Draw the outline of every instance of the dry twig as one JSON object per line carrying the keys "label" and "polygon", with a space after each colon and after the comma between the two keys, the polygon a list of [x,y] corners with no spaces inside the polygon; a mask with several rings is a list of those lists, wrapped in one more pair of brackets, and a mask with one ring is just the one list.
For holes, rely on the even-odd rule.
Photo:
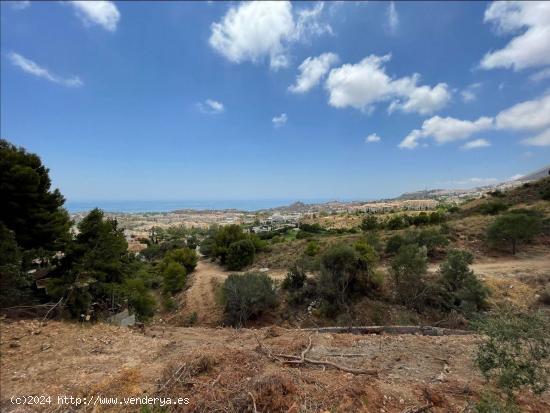
{"label": "dry twig", "polygon": [[433,403],[430,402],[424,405],[418,406],[417,406],[410,408],[405,409],[402,413],[421,413],[429,409],[434,406]]}
{"label": "dry twig", "polygon": [[310,335],[308,346],[302,352],[300,356],[278,353],[272,353],[258,338],[254,333],[254,335],[260,347],[268,357],[283,364],[298,365],[307,363],[315,365],[319,365],[325,367],[329,366],[353,374],[358,374],[377,375],[379,371],[371,369],[357,369],[341,365],[337,363],[326,360],[318,360],[306,357],[312,346],[312,340]]}

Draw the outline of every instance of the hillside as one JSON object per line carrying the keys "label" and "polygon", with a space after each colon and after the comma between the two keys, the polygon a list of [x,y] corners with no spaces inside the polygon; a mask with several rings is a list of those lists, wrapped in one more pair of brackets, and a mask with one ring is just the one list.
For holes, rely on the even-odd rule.
{"label": "hillside", "polygon": [[[45,325],[32,321],[4,322],[1,349],[3,353],[1,375],[3,395],[18,394],[64,394],[83,398],[98,397],[165,396],[189,398],[190,404],[167,410],[202,412],[224,411],[229,412],[311,412],[316,411],[353,412],[402,412],[425,406],[433,412],[445,413],[470,411],[471,401],[479,397],[485,387],[484,381],[473,369],[472,358],[479,336],[366,335],[311,333],[274,327],[258,330],[184,328],[156,325],[142,332],[98,324],[86,327],[70,323],[49,322]],[[309,336],[313,344],[306,357],[351,368],[368,370],[368,374],[355,374],[342,371],[328,365],[285,365],[269,357],[266,351],[299,355],[307,346]],[[519,398],[525,411],[542,412],[550,410],[550,397],[535,399],[523,393]],[[93,411],[128,412],[139,410],[136,406],[95,405]],[[4,397],[1,402],[2,412],[22,411]],[[36,406],[32,411],[52,411],[52,406]]]}

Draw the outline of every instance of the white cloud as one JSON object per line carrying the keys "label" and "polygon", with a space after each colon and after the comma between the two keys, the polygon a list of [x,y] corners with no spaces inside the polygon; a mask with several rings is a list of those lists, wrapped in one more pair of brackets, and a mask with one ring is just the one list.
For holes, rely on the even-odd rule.
{"label": "white cloud", "polygon": [[220,102],[215,100],[209,99],[207,99],[203,102],[201,102],[197,103],[197,106],[202,113],[209,114],[218,114],[224,112],[225,110],[224,104]]}
{"label": "white cloud", "polygon": [[299,10],[296,14],[296,20],[293,14],[292,5],[289,1],[273,1],[269,2],[244,2],[236,6],[231,7],[220,22],[216,22],[211,25],[210,46],[234,64],[246,61],[257,63],[265,59],[269,59],[271,69],[275,70],[289,66],[288,46],[293,42],[300,41],[306,41],[312,37],[327,33],[332,33],[330,26],[319,21],[320,16],[323,9],[323,3],[318,3],[313,8]]}
{"label": "white cloud", "polygon": [[376,133],[372,133],[374,134],[371,134],[365,138],[365,142],[368,143],[376,143],[381,141],[380,135],[379,137]]}
{"label": "white cloud", "polygon": [[287,120],[288,119],[286,114],[284,113],[281,114],[281,115],[273,117],[272,120],[273,125],[277,128],[282,126],[286,124]]}
{"label": "white cloud", "polygon": [[395,4],[392,0],[388,6],[387,13],[387,19],[388,19],[387,23],[390,33],[395,34],[397,31],[399,23],[399,18],[395,5]]}
{"label": "white cloud", "polygon": [[515,180],[519,179],[525,176],[526,175],[520,174],[516,174],[512,176],[508,179],[512,181]]}
{"label": "white cloud", "polygon": [[517,34],[504,48],[487,53],[481,61],[480,65],[483,69],[506,68],[512,68],[516,71],[531,67],[537,67],[550,65],[550,2],[544,1],[537,2],[519,1],[495,1],[485,11],[484,21],[492,23],[496,26],[498,32],[505,34]]}
{"label": "white cloud", "polygon": [[30,1],[28,0],[23,0],[19,1],[9,1],[9,3],[13,9],[18,10],[22,10],[28,8],[30,5]]}
{"label": "white cloud", "polygon": [[73,6],[78,17],[83,21],[85,25],[90,25],[94,24],[99,25],[105,29],[112,32],[116,30],[120,17],[120,12],[114,3],[110,1],[90,1],[87,0],[83,1],[71,1],[67,3]]}
{"label": "white cloud", "polygon": [[537,82],[550,78],[550,67],[545,69],[544,69],[537,72],[530,76],[530,80]]}
{"label": "white cloud", "polygon": [[313,37],[320,36],[324,34],[333,34],[332,27],[327,23],[321,22],[320,19],[324,6],[324,2],[317,2],[315,6],[309,9],[302,9],[297,12],[297,18],[295,30],[293,34],[293,37],[295,41],[309,40]]}
{"label": "white cloud", "polygon": [[37,77],[45,79],[49,81],[69,87],[78,87],[83,86],[83,83],[79,77],[75,76],[65,78],[52,73],[45,68],[17,53],[11,52],[8,57],[12,64],[18,67],[25,72]]}
{"label": "white cloud", "polygon": [[491,146],[490,142],[484,139],[478,139],[471,141],[461,146],[461,149],[468,150],[480,148],[487,147]]}
{"label": "white cloud", "polygon": [[305,93],[315,86],[320,82],[322,77],[326,75],[331,66],[337,63],[339,59],[337,55],[333,53],[324,53],[317,57],[309,57],[303,61],[299,68],[300,73],[297,78],[295,84],[290,86],[289,90],[294,93]]}
{"label": "white cloud", "polygon": [[404,112],[416,112],[422,114],[429,114],[445,106],[452,96],[446,83],[440,83],[434,87],[424,86],[417,86],[419,75],[415,74],[411,76],[394,79],[386,74],[384,64],[391,59],[391,54],[381,56],[371,55],[355,64],[345,64],[340,67],[331,70],[324,87],[329,91],[329,104],[338,108],[344,108],[350,106],[365,111],[371,111],[375,103],[386,101],[394,99],[389,107],[389,111],[400,110]]}
{"label": "white cloud", "polygon": [[463,101],[466,103],[474,101],[477,99],[477,92],[480,87],[481,87],[481,83],[473,83],[460,92]]}
{"label": "white cloud", "polygon": [[496,126],[501,129],[522,130],[536,130],[545,128],[550,126],[550,93],[540,98],[520,103],[500,112],[496,118]]}
{"label": "white cloud", "polygon": [[550,146],[550,128],[545,130],[537,135],[529,138],[527,138],[521,141],[523,144],[533,146]]}
{"label": "white cloud", "polygon": [[442,144],[468,138],[477,132],[489,129],[493,127],[493,119],[488,117],[481,117],[475,121],[471,121],[461,120],[450,117],[443,118],[438,116],[435,116],[423,122],[421,129],[413,130],[399,145],[400,148],[412,149],[417,147],[419,139],[429,138],[433,138],[437,144]]}

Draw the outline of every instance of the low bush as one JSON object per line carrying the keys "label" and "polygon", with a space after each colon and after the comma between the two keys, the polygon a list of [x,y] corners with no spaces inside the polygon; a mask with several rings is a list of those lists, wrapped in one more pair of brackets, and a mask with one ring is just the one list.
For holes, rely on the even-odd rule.
{"label": "low bush", "polygon": [[128,304],[136,313],[141,320],[146,320],[154,315],[155,305],[155,300],[148,288],[143,281],[143,280],[135,278],[126,279],[120,287],[120,292],[127,300]]}
{"label": "low bush", "polygon": [[321,258],[321,270],[317,280],[317,285],[318,293],[325,303],[325,306],[334,307],[335,311],[347,308],[354,296],[362,296],[367,295],[375,291],[378,287],[371,276],[374,272],[373,264],[368,262],[356,249],[346,245],[337,245],[332,247],[323,254]]}
{"label": "low bush", "polygon": [[251,272],[240,275],[236,274],[229,275],[224,282],[221,289],[221,298],[224,308],[227,323],[236,327],[240,327],[246,324],[248,320],[258,317],[264,312],[276,306],[277,302],[273,281],[267,274]]}
{"label": "low bush", "polygon": [[425,246],[421,247],[416,244],[406,244],[401,246],[398,252],[391,262],[390,267],[390,273],[393,279],[395,288],[395,297],[396,301],[408,307],[420,310],[423,308],[425,300],[427,296],[428,290],[424,277],[427,271],[427,250]]}
{"label": "low bush", "polygon": [[244,240],[237,241],[231,244],[228,249],[226,259],[226,265],[229,270],[240,270],[254,262],[255,252],[255,248],[252,240],[248,239],[242,239]]}
{"label": "low bush", "polygon": [[373,215],[367,215],[367,216],[363,218],[361,225],[361,229],[366,232],[370,231],[374,231],[378,229],[379,225],[377,217]]}
{"label": "low bush", "polygon": [[457,311],[467,314],[471,314],[487,308],[487,304],[486,300],[489,292],[486,286],[476,277],[474,273],[469,267],[473,261],[473,255],[467,251],[453,250],[448,253],[446,260],[440,265],[439,272],[439,279],[437,283],[441,307],[447,311]]}
{"label": "low bush", "polygon": [[305,271],[297,265],[295,265],[289,269],[282,283],[282,288],[286,290],[298,290],[302,288],[307,278]]}
{"label": "low bush", "polygon": [[481,214],[488,215],[495,215],[508,209],[509,207],[508,205],[503,202],[499,200],[494,200],[496,201],[489,201],[479,206],[478,210]]}
{"label": "low bush", "polygon": [[513,401],[517,390],[527,388],[539,395],[547,389],[550,371],[546,368],[550,357],[550,337],[549,320],[541,314],[516,314],[508,310],[500,312],[493,316],[481,320],[476,323],[477,330],[487,338],[479,345],[476,360],[476,365],[487,380],[493,380],[497,386],[507,397],[509,401]]}
{"label": "low bush", "polygon": [[189,248],[185,247],[186,248],[179,248],[171,250],[166,253],[164,257],[165,262],[173,261],[185,267],[187,274],[191,273],[195,269],[198,262],[198,257],[197,252]]}
{"label": "low bush", "polygon": [[320,246],[317,240],[312,240],[307,243],[304,253],[309,256],[314,256],[318,254],[320,250]]}
{"label": "low bush", "polygon": [[178,263],[173,261],[167,263],[164,267],[162,271],[163,283],[163,291],[168,294],[173,294],[181,290],[185,284],[186,278],[186,272],[185,267]]}

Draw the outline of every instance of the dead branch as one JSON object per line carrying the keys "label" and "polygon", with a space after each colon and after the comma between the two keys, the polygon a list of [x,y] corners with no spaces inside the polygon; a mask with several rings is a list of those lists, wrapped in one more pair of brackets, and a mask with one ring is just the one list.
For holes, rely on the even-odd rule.
{"label": "dead branch", "polygon": [[421,413],[429,409],[434,406],[433,403],[427,403],[427,404],[410,408],[405,409],[402,413]]}
{"label": "dead branch", "polygon": [[357,369],[341,365],[337,363],[326,360],[318,360],[306,357],[307,353],[311,350],[312,344],[312,340],[310,335],[308,346],[302,352],[300,356],[281,353],[273,353],[264,345],[260,341],[254,333],[254,335],[260,347],[267,356],[272,359],[284,364],[297,366],[307,363],[315,365],[319,365],[325,368],[328,366],[353,374],[358,374],[377,375],[379,371],[372,369]]}
{"label": "dead branch", "polygon": [[62,296],[58,302],[49,309],[43,318],[42,321],[43,323],[46,320],[51,311],[61,303],[64,297]]}
{"label": "dead branch", "polygon": [[255,399],[253,394],[249,391],[248,393],[250,396],[252,400],[253,404],[253,412],[256,413],[257,413],[257,411]]}

